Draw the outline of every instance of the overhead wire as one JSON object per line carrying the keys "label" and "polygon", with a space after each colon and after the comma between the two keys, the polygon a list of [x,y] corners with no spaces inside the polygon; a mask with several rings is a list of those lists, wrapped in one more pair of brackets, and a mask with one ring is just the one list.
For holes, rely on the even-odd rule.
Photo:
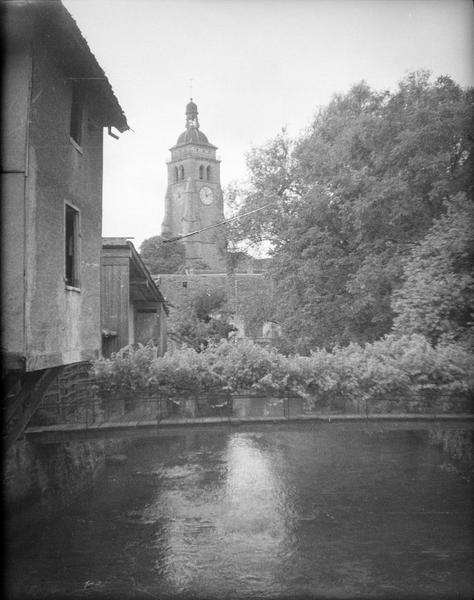
{"label": "overhead wire", "polygon": [[168,243],[177,241],[200,233],[213,228],[224,225],[233,221],[247,216],[269,207],[275,203],[269,203],[263,206],[244,213],[205,227],[195,231],[166,239],[163,239],[163,243]]}

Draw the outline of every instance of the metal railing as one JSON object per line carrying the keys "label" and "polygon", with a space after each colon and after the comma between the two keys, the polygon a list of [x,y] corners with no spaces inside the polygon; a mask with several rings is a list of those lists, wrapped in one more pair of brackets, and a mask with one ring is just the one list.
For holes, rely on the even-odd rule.
{"label": "metal railing", "polygon": [[417,397],[385,396],[379,398],[355,399],[327,399],[305,400],[299,396],[293,395],[236,394],[211,392],[203,394],[190,394],[179,396],[146,396],[138,394],[118,394],[99,397],[91,390],[89,394],[75,395],[64,395],[60,400],[56,397],[42,403],[31,421],[30,426],[72,425],[77,424],[87,427],[110,423],[159,422],[166,419],[181,420],[211,418],[215,417],[224,418],[249,419],[263,417],[293,419],[302,416],[358,415],[368,419],[383,415],[426,414],[434,416],[445,414],[473,414],[474,404],[471,399],[464,397],[457,398],[448,396],[431,399],[421,395]]}

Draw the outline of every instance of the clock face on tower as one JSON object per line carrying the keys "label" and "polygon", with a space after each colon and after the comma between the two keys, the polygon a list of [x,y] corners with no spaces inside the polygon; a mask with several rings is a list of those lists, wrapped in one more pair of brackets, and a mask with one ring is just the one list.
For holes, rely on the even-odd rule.
{"label": "clock face on tower", "polygon": [[199,193],[199,194],[201,202],[206,205],[210,205],[213,201],[213,193],[211,189],[206,186],[202,188],[201,189]]}

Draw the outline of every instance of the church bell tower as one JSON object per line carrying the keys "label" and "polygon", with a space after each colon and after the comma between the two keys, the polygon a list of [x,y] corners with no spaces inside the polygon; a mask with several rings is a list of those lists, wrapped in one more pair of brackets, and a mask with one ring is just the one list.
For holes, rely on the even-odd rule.
{"label": "church bell tower", "polygon": [[[168,171],[168,184],[165,199],[165,215],[162,225],[162,238],[166,238],[183,235],[209,227],[223,221],[223,198],[220,182],[220,161],[216,159],[216,147],[209,142],[206,136],[200,129],[197,106],[191,99],[186,108],[186,130],[179,136],[175,145],[170,150],[172,159],[167,163]],[[210,228],[182,240],[186,253],[186,267],[196,270],[211,272],[226,272],[226,247],[224,226]]]}

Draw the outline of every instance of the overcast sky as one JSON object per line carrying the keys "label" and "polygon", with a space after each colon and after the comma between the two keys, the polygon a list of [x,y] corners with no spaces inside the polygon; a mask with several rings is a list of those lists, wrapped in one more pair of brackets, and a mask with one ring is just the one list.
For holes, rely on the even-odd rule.
{"label": "overcast sky", "polygon": [[143,240],[161,232],[166,186],[166,164],[170,148],[184,129],[184,112],[191,93],[198,106],[201,129],[219,149],[222,185],[246,178],[245,155],[252,145],[260,145],[286,126],[291,135],[297,135],[309,124],[319,106],[325,105],[335,92],[345,92],[355,83],[364,79],[375,89],[395,89],[398,82],[409,70],[428,68],[436,75],[449,74],[462,86],[473,85],[474,25],[472,0],[63,0],[107,75],[133,130],[122,135],[118,141],[105,135],[103,234],[107,236],[131,236],[138,249]]}

